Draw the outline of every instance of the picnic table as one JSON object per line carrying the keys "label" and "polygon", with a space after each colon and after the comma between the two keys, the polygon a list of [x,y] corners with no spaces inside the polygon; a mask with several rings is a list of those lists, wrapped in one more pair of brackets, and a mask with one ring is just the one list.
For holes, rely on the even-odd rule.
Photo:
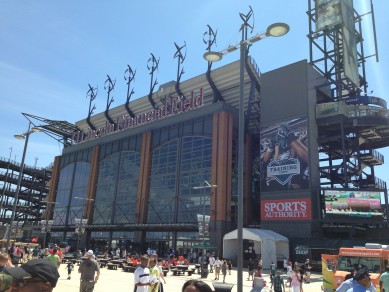
{"label": "picnic table", "polygon": [[100,263],[100,267],[105,267],[109,261],[109,259],[105,259],[101,258],[102,259],[98,259],[96,260]]}
{"label": "picnic table", "polygon": [[176,265],[175,268],[178,269],[182,270],[183,271],[187,271],[189,268],[189,266],[187,265]]}
{"label": "picnic table", "polygon": [[125,262],[125,260],[121,259],[114,259],[110,261],[110,263],[115,264],[120,267],[122,267]]}
{"label": "picnic table", "polygon": [[134,273],[137,268],[135,265],[135,267],[131,265],[124,265],[123,268],[124,271]]}

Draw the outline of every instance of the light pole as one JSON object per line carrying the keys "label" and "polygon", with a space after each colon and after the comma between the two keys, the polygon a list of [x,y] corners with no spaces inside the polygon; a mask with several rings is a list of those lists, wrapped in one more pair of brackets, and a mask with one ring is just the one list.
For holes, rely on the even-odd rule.
{"label": "light pole", "polygon": [[[20,190],[21,186],[21,182],[23,177],[24,164],[26,153],[27,148],[30,134],[36,132],[40,132],[41,130],[40,128],[34,127],[31,128],[32,123],[30,122],[28,127],[28,131],[23,134],[14,135],[15,138],[20,139],[25,139],[25,142],[22,156],[21,163],[19,171],[19,175],[16,189],[15,194],[13,207],[10,220],[10,227],[12,228],[16,211],[17,204]],[[8,232],[7,237],[6,246],[6,250],[10,249],[9,248],[9,245],[11,233],[12,232]]]}
{"label": "light pole", "polygon": [[[51,232],[52,224],[53,226],[54,222],[53,220],[41,220],[40,223],[42,227],[41,228],[41,233],[44,233],[43,249],[44,248],[46,247],[47,233]],[[47,214],[47,205],[51,204],[54,205],[58,202],[49,202],[45,200],[39,202],[46,204],[45,213],[43,217],[46,218],[50,217],[49,216],[49,214]]]}
{"label": "light pole", "polygon": [[42,233],[44,233],[44,237],[43,248],[47,247],[46,246],[47,233],[51,231],[51,228],[54,222],[53,220],[41,220],[40,222],[42,227],[41,230]]}
{"label": "light pole", "polygon": [[[83,226],[86,226],[88,222],[88,218],[84,219],[84,212],[85,204],[84,202],[81,215],[81,219],[77,218],[75,218],[75,231],[77,234],[77,239],[76,252],[78,252],[79,247],[80,235],[84,234],[85,230],[85,227]],[[94,201],[94,199],[85,198],[79,197],[73,197],[76,199],[86,201],[89,203]]]}
{"label": "light pole", "polygon": [[[203,200],[202,228],[202,246],[203,244],[202,255],[201,273],[201,277],[204,278],[205,276],[204,266],[205,260],[205,215],[205,192],[203,192]],[[192,188],[196,190],[199,189],[203,189],[203,190],[211,188],[215,188],[218,186],[216,185],[211,185],[208,181],[204,180],[204,182],[199,186],[194,187]]]}
{"label": "light pole", "polygon": [[276,37],[284,35],[289,32],[289,26],[284,23],[277,23],[270,25],[267,29],[266,33],[258,34],[247,40],[247,35],[248,19],[246,19],[241,26],[242,38],[240,44],[233,45],[222,51],[218,52],[208,51],[202,57],[209,62],[216,62],[221,60],[223,55],[230,53],[240,48],[240,81],[239,104],[239,110],[238,114],[239,116],[238,139],[238,198],[237,239],[238,243],[237,256],[237,261],[238,279],[237,284],[238,292],[242,292],[243,286],[243,203],[244,199],[243,192],[243,178],[244,156],[244,78],[244,69],[246,61],[247,47],[252,44],[267,37],[272,36]]}

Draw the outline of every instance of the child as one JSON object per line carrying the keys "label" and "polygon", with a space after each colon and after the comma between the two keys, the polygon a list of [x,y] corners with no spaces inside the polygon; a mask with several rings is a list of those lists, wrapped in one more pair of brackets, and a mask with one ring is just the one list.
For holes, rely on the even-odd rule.
{"label": "child", "polygon": [[70,280],[71,278],[71,273],[74,267],[74,265],[70,260],[67,264],[68,278],[66,279]]}

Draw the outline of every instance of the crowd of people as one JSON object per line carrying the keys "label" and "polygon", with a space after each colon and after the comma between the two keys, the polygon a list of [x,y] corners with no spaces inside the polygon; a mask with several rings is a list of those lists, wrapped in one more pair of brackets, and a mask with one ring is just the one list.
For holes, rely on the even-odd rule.
{"label": "crowd of people", "polygon": [[[57,245],[46,249],[22,247],[12,245],[8,252],[1,251],[0,256],[0,291],[35,291],[50,292],[56,287],[59,276],[58,269],[62,262],[63,251]],[[285,279],[281,275],[281,270],[276,270],[276,265],[272,262],[269,268],[270,283],[266,282],[263,275],[263,263],[259,257],[252,260],[250,259],[247,266],[248,272],[247,280],[252,281],[253,292],[257,288],[270,287],[273,292],[285,292],[288,286],[291,292],[303,292],[303,283],[309,284],[311,280],[311,266],[309,258],[300,266],[297,262],[293,264],[290,260],[284,259],[284,270],[286,274]],[[127,264],[136,267],[134,274],[134,292],[164,292],[163,287],[166,281],[163,271],[181,265],[190,265],[191,260],[183,256],[172,256],[166,259],[159,259],[155,252],[140,256],[125,254],[125,260]],[[84,255],[78,270],[80,277],[80,292],[91,292],[99,279],[100,273],[100,266],[92,250],[88,250]],[[373,292],[377,291],[372,283],[368,268],[356,269],[350,273],[336,290],[336,292],[351,292],[368,291]],[[227,274],[231,274],[232,265],[230,261],[208,253],[204,258],[198,258],[198,262],[207,268],[207,272],[214,273],[216,280],[220,280],[221,274],[223,283],[225,283]],[[182,292],[207,292],[213,290],[205,283],[198,280],[189,280],[182,286]],[[389,287],[389,265],[380,276],[380,291],[385,291],[385,287]],[[67,261],[66,266],[69,280],[74,267],[73,261]],[[16,264],[13,259],[20,259]]]}

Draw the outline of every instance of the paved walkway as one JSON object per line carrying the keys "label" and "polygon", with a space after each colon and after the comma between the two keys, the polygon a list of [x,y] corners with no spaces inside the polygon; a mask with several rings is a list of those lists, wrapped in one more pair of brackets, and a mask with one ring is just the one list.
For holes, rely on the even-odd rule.
{"label": "paved walkway", "polygon": [[[94,292],[118,292],[127,291],[132,292],[134,288],[134,278],[133,273],[123,272],[122,269],[114,270],[109,270],[106,268],[101,268],[101,272],[99,281],[95,286]],[[72,275],[71,280],[67,280],[67,274],[66,265],[62,264],[59,270],[61,276],[58,282],[57,287],[53,290],[56,292],[68,292],[79,291],[79,281],[78,266],[76,265]],[[200,275],[194,274],[191,276],[173,276],[170,271],[165,279],[167,283],[164,286],[164,292],[180,292],[183,285],[187,280],[194,279],[200,279]],[[312,274],[311,279],[313,281],[309,284],[304,284],[303,288],[303,292],[321,292],[322,278],[320,274]],[[234,284],[232,292],[237,292],[237,271],[233,269],[231,275],[227,275],[226,279],[226,283]],[[250,292],[251,290],[252,281],[247,281],[247,272],[245,271],[243,275],[243,292]],[[210,285],[214,282],[223,282],[221,281],[214,281],[214,274],[210,273],[207,279],[201,279]],[[268,274],[264,274],[265,278],[269,283],[270,279]],[[289,292],[289,288],[286,288],[286,292]]]}

